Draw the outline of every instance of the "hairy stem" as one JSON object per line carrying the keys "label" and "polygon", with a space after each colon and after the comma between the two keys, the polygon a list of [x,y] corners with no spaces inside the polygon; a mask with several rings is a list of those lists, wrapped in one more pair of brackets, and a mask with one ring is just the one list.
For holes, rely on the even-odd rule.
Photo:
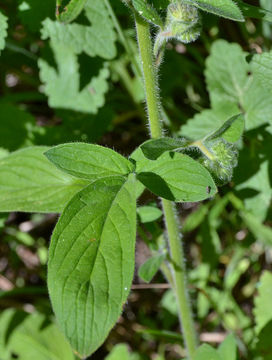
{"label": "hairy stem", "polygon": [[[187,290],[186,271],[185,263],[181,239],[179,232],[179,223],[176,214],[176,208],[175,204],[162,198],[162,203],[168,237],[171,259],[171,264],[174,282],[175,291],[178,307],[180,321],[189,358],[192,359],[194,353],[197,345],[196,336],[192,315],[190,303]],[[148,23],[143,20],[139,15],[135,14],[138,43],[140,52],[145,87],[147,108],[150,130],[152,138],[158,138],[163,136],[163,132],[160,120],[160,103],[157,82],[157,75],[154,63],[150,31]]]}
{"label": "hairy stem", "polygon": [[144,83],[145,89],[147,112],[149,120],[150,132],[152,138],[159,138],[163,136],[163,133],[160,118],[160,103],[157,82],[157,72],[154,65],[152,49],[152,45],[150,37],[149,26],[138,14],[135,14],[137,34],[138,41],[142,66]]}

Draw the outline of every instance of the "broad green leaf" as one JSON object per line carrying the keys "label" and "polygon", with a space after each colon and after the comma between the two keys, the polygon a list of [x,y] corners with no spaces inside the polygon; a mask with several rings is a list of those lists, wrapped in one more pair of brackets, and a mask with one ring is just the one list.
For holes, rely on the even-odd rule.
{"label": "broad green leaf", "polygon": [[240,112],[238,108],[242,109],[245,114],[246,129],[248,130],[268,122],[272,123],[272,104],[270,100],[272,91],[272,84],[269,92],[262,85],[256,76],[252,75],[252,65],[246,62],[246,53],[242,51],[241,47],[236,44],[229,44],[223,40],[218,40],[212,47],[211,55],[207,61],[206,77],[212,105],[213,109],[222,105],[222,103],[228,103],[237,106],[237,113]]}
{"label": "broad green leaf", "polygon": [[45,18],[49,18],[54,19],[55,16],[54,11],[55,13],[56,1],[54,0],[39,1],[33,0],[20,0],[17,10],[18,15],[23,25],[25,25],[30,31],[35,32],[39,32],[41,27],[41,23]]}
{"label": "broad green leaf", "polygon": [[[57,6],[56,15],[58,19],[59,20],[66,23],[69,22],[73,21],[80,13],[83,9],[85,5],[87,0],[70,0],[67,4],[67,1],[61,0],[57,0]],[[62,4],[65,2],[65,5]]]}
{"label": "broad green leaf", "polygon": [[69,344],[56,325],[50,322],[44,315],[37,313],[28,314],[26,312],[9,309],[2,312],[0,316],[0,325],[1,329],[0,336],[0,348],[1,360],[9,360],[14,358],[18,358],[21,360],[27,360],[31,359],[40,360],[74,360],[75,358]]}
{"label": "broad green leaf", "polygon": [[272,51],[268,52],[260,55],[258,54],[254,55],[253,59],[252,60],[252,67],[253,73],[260,82],[264,87],[265,88],[272,93]]}
{"label": "broad green leaf", "polygon": [[140,219],[141,224],[142,223],[146,223],[155,221],[159,219],[162,215],[162,211],[156,207],[151,205],[145,205],[147,206],[142,206],[137,208],[137,213]]}
{"label": "broad green leaf", "polygon": [[272,292],[272,273],[268,271],[264,271],[261,277],[258,289],[258,294],[256,298],[255,296],[254,302],[255,306],[253,312],[254,312],[256,325],[255,329],[257,334],[264,328],[266,324],[272,320],[271,304]]}
{"label": "broad green leaf", "polygon": [[205,344],[198,348],[193,357],[193,360],[222,360],[221,357],[216,350],[209,345]]}
{"label": "broad green leaf", "polygon": [[220,345],[218,349],[218,353],[220,354],[221,358],[221,360],[236,360],[237,358],[237,347],[234,335],[231,334],[226,337],[226,338]]}
{"label": "broad green leaf", "polygon": [[[241,48],[238,44],[230,44],[223,40],[218,40],[212,45],[211,54],[207,60],[205,73],[208,88],[210,95],[212,109],[204,111],[188,121],[186,125],[181,128],[180,136],[187,136],[196,139],[200,138],[206,135],[207,131],[214,130],[224,123],[228,117],[236,115],[242,111],[245,117],[245,127],[247,131],[267,123],[272,124],[272,104],[271,100],[272,86],[272,82],[270,88],[264,86],[258,77],[254,72],[253,64],[247,63],[246,59],[247,53],[243,52]],[[262,56],[266,57],[264,52]]]}
{"label": "broad green leaf", "polygon": [[108,64],[102,62],[98,69],[95,65],[95,72],[90,80],[88,77],[88,82],[82,86],[80,80],[80,70],[78,56],[83,52],[92,57],[98,56],[104,59],[112,59],[116,54],[116,49],[115,45],[116,35],[114,29],[114,25],[104,1],[98,0],[88,0],[85,6],[84,11],[86,17],[90,22],[89,26],[76,23],[70,24],[62,24],[58,22],[47,19],[43,22],[42,37],[43,40],[50,39],[50,43],[54,54],[57,70],[41,58],[38,62],[41,80],[44,84],[44,92],[49,98],[49,105],[53,107],[68,109],[89,113],[97,113],[98,109],[104,105],[105,99],[105,94],[108,89],[108,85],[107,80],[109,76]]}
{"label": "broad green leaf", "polygon": [[147,283],[149,283],[153,278],[159,270],[161,265],[163,262],[165,258],[165,255],[163,254],[158,254],[149,258],[145,263],[140,266],[138,273],[139,277]]}
{"label": "broad green leaf", "polygon": [[108,148],[93,144],[79,143],[70,143],[66,144],[62,144],[52,148],[45,152],[45,156],[56,166],[61,170],[77,177],[91,180],[95,180],[102,177],[118,175],[127,175],[132,172],[134,167],[131,162],[116,152]]}
{"label": "broad green leaf", "polygon": [[68,47],[75,54],[79,54],[83,52],[92,57],[99,56],[105,59],[112,59],[116,54],[116,49],[115,45],[116,35],[114,31],[114,26],[104,2],[100,0],[88,0],[85,6],[84,11],[85,15],[91,24],[87,25],[82,25],[77,23],[69,24],[62,24],[56,21],[51,21],[50,19],[46,19],[43,23],[43,27],[41,33],[44,40],[49,38],[58,45],[62,44],[63,47]]}
{"label": "broad green leaf", "polygon": [[105,94],[108,90],[108,83],[109,71],[106,65],[101,68],[97,76],[94,76],[87,85],[80,89],[80,81],[79,66],[76,55],[69,46],[64,45],[62,42],[58,43],[54,41],[51,45],[55,55],[55,59],[58,65],[58,70],[55,69],[42,59],[39,59],[38,63],[40,70],[40,78],[44,85],[44,92],[49,98],[49,105],[53,107],[76,110],[81,112],[94,114],[104,105],[105,99]]}
{"label": "broad green leaf", "polygon": [[166,152],[154,161],[146,159],[147,160],[142,163],[137,164],[136,170],[138,179],[153,193],[166,199],[174,201],[189,202],[200,201],[214,196],[217,191],[215,184],[209,172],[200,164],[188,156],[180,153],[172,152]]}
{"label": "broad green leaf", "polygon": [[149,159],[151,160],[155,160],[160,156],[166,151],[177,150],[175,149],[183,148],[187,145],[188,141],[186,139],[178,138],[171,138],[165,137],[167,138],[152,139],[147,141],[140,146],[144,155]]}
{"label": "broad green leaf", "polygon": [[206,69],[205,73],[212,106],[213,108],[217,103],[228,102],[238,104],[243,108],[244,106],[244,94],[251,82],[248,73],[250,70],[250,66],[246,61],[247,52],[246,54],[239,45],[234,43],[230,44],[223,40],[218,40],[213,45],[211,49],[211,53],[206,62]]}
{"label": "broad green leaf", "polygon": [[126,344],[119,344],[115,346],[110,353],[105,359],[106,360],[130,360],[130,354],[129,352]]}
{"label": "broad green leaf", "polygon": [[1,50],[3,50],[5,46],[5,38],[7,37],[8,19],[7,17],[0,12],[0,53],[1,55]]}
{"label": "broad green leaf", "polygon": [[145,19],[150,22],[160,27],[163,27],[163,22],[156,10],[156,9],[151,6],[146,0],[132,0],[132,3],[137,12]]}
{"label": "broad green leaf", "polygon": [[230,143],[234,143],[238,141],[241,137],[244,131],[245,122],[244,118],[245,117],[241,114],[234,116],[228,120],[216,131],[205,139],[207,141],[214,140],[218,138],[222,138],[228,142]]}
{"label": "broad green leaf", "polygon": [[134,259],[136,228],[136,213],[135,176],[131,174],[127,180],[122,177],[109,177],[97,180],[77,194],[69,203],[60,217],[53,234],[49,251],[48,280],[49,292],[54,312],[63,331],[73,347],[83,358],[91,354],[102,344],[118,318],[129,293],[134,271]]}
{"label": "broad green leaf", "polygon": [[184,2],[197,7],[204,11],[233,20],[238,21],[244,21],[244,18],[241,11],[235,2],[231,0],[184,0]]}
{"label": "broad green leaf", "polygon": [[256,6],[251,5],[240,0],[237,0],[237,2],[244,15],[244,16],[258,19],[262,19],[263,21],[272,22],[272,11],[266,10],[265,8],[261,8]]}
{"label": "broad green leaf", "polygon": [[80,190],[87,185],[86,181],[77,179],[58,170],[54,165],[49,162],[43,154],[49,148],[45,147],[32,147],[17,151],[5,157],[0,159],[0,211],[5,212],[13,211],[36,212],[52,213],[57,212],[61,212],[68,201]]}

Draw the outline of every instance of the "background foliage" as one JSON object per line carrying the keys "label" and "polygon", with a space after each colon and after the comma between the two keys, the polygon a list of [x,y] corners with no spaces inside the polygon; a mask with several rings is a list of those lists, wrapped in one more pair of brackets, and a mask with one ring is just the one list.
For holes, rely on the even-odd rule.
{"label": "background foliage", "polygon": [[[73,141],[92,142],[111,147],[123,155],[128,155],[147,138],[142,86],[133,21],[122,2],[112,1],[111,4],[120,24],[120,32],[107,1],[88,0],[83,12],[72,24],[62,25],[55,20],[55,1],[19,0],[7,0],[1,5],[0,22],[0,203],[6,212],[0,215],[0,359],[74,359],[72,351],[55,324],[47,294],[46,281],[47,247],[58,215],[10,213],[8,198],[1,195],[6,178],[10,178],[9,192],[20,183],[36,184],[31,166],[27,178],[20,178],[20,163],[15,158],[24,151],[26,165],[29,146],[40,145],[43,152],[49,146]],[[241,111],[246,118],[246,131],[240,145],[239,164],[230,183],[222,187],[214,199],[200,204],[188,203],[180,206],[194,313],[201,339],[206,344],[197,352],[196,359],[203,359],[203,351],[215,359],[245,359],[268,360],[272,358],[271,334],[272,314],[270,309],[272,281],[271,268],[272,259],[271,200],[272,81],[271,24],[260,19],[246,18],[245,23],[237,23],[202,12],[203,31],[199,40],[189,45],[173,42],[168,43],[160,74],[161,96],[164,112],[164,122],[167,134],[180,135],[196,139],[218,128],[225,120]],[[92,359],[181,359],[184,353],[182,336],[178,335],[177,311],[172,291],[165,288],[165,280],[157,271],[167,254],[159,251],[163,246],[163,226],[160,208],[150,193],[145,192],[138,200],[138,234],[136,256],[137,271],[134,277],[134,285],[122,315],[107,341],[94,355]],[[65,191],[73,194],[85,185],[84,180],[75,182],[70,176],[40,168],[36,176],[50,186],[54,198],[56,189],[65,185]],[[31,211],[33,204],[22,201],[22,194],[18,193],[17,207],[22,211]],[[272,11],[271,0],[247,1]],[[59,213],[65,205],[60,195],[57,208],[52,205],[52,212]],[[153,4],[162,14],[167,0],[162,0]],[[39,168],[39,153],[35,164],[31,163],[34,169]],[[34,189],[32,197],[34,203],[39,189]]]}

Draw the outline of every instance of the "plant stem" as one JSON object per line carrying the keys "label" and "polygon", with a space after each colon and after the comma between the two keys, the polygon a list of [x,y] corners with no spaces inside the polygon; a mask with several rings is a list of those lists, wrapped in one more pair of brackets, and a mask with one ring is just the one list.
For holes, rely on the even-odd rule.
{"label": "plant stem", "polygon": [[[186,269],[181,238],[179,232],[180,228],[178,219],[176,215],[176,208],[175,204],[162,198],[162,203],[164,214],[172,264],[171,263],[175,287],[175,291],[178,307],[180,321],[188,354],[189,359],[192,359],[194,353],[197,346],[196,336],[188,293],[187,292]],[[149,24],[142,19],[139,15],[135,14],[136,25],[138,42],[142,64],[146,96],[147,107],[151,137],[156,138],[164,136],[160,120],[160,105],[157,82],[157,75],[154,62]]]}
{"label": "plant stem", "polygon": [[140,55],[142,64],[143,75],[145,90],[147,110],[149,120],[150,132],[152,138],[158,138],[163,136],[163,133],[160,118],[160,103],[158,91],[157,80],[157,72],[154,65],[153,60],[152,44],[150,38],[149,25],[137,14],[135,14],[136,24],[138,43],[140,51]]}

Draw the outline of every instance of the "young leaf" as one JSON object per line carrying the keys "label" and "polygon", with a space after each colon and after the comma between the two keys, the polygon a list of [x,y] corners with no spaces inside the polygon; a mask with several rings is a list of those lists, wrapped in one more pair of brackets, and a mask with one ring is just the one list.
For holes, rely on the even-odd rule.
{"label": "young leaf", "polygon": [[162,215],[162,211],[156,207],[154,206],[150,205],[148,206],[142,206],[137,208],[137,213],[140,219],[141,223],[146,223],[155,221],[159,219]]}
{"label": "young leaf", "polygon": [[49,162],[43,154],[49,148],[45,147],[29,147],[15,152],[5,157],[0,159],[0,211],[4,212],[13,211],[36,212],[50,213],[61,212],[68,201],[80,190],[88,184],[86,181],[77,179],[58,170],[54,165]]}
{"label": "young leaf", "polygon": [[160,156],[166,151],[176,150],[177,149],[185,147],[188,143],[189,142],[185,139],[179,138],[171,138],[165,137],[167,138],[152,139],[147,141],[140,146],[144,155],[149,159],[151,160],[155,160]]}
{"label": "young leaf", "polygon": [[7,17],[0,12],[0,53],[1,55],[1,50],[3,50],[5,46],[5,38],[7,37],[8,19]]}
{"label": "young leaf", "polygon": [[30,314],[22,311],[17,311],[9,308],[8,310],[2,311],[0,317],[0,325],[1,329],[0,336],[0,349],[1,359],[11,359],[18,358],[21,360],[27,360],[31,359],[40,360],[50,359],[59,360],[74,360],[75,358],[71,348],[67,341],[56,325],[52,323],[43,315],[35,312]]}
{"label": "young leaf", "polygon": [[264,271],[261,277],[260,282],[258,289],[258,295],[255,299],[254,303],[255,303],[254,311],[256,325],[255,330],[258,335],[262,329],[272,320],[271,306],[272,290],[272,273],[268,271]]}
{"label": "young leaf", "polygon": [[132,0],[133,5],[136,10],[139,14],[141,16],[151,23],[156,25],[160,27],[163,27],[163,22],[156,10],[156,9],[151,6],[146,0]]}
{"label": "young leaf", "polygon": [[198,348],[194,355],[193,360],[222,360],[220,356],[215,349],[210,346],[211,345],[204,344]]}
{"label": "young leaf", "polygon": [[154,161],[146,159],[143,163],[139,162],[136,169],[138,179],[151,191],[155,194],[169,200],[175,201],[188,202],[200,201],[212,197],[217,191],[215,184],[209,172],[200,164],[188,156],[180,153],[170,152],[166,152]]}
{"label": "young leaf", "polygon": [[57,19],[63,22],[67,23],[73,21],[80,13],[84,7],[87,1],[88,0],[71,0],[64,6],[63,7],[63,2],[67,2],[68,1],[61,0],[57,0],[57,6],[56,13]]}
{"label": "young leaf", "polygon": [[163,254],[158,254],[149,258],[145,263],[141,265],[139,269],[138,274],[142,280],[143,280],[147,283],[149,283],[159,270],[161,265],[163,262],[165,258],[165,255]]}
{"label": "young leaf", "polygon": [[90,355],[101,345],[118,318],[129,293],[134,271],[134,259],[136,228],[136,213],[135,176],[131,174],[127,180],[119,176],[105,178],[95,181],[74,197],[66,207],[57,224],[52,237],[49,253],[48,276],[48,284],[51,301],[59,324],[75,350],[83,357]]}
{"label": "young leaf", "polygon": [[236,21],[244,21],[244,18],[239,8],[234,1],[230,0],[183,0],[184,2],[197,7],[204,11],[220,16],[226,18]]}
{"label": "young leaf", "polygon": [[205,139],[205,141],[207,141],[214,140],[218,138],[222,138],[226,141],[230,143],[234,143],[238,141],[241,137],[244,131],[245,123],[244,116],[241,114],[234,116],[228,120],[216,131]]}
{"label": "young leaf", "polygon": [[218,353],[220,354],[221,358],[221,360],[236,360],[237,358],[237,347],[234,335],[231,334],[226,337],[226,338],[220,345],[218,349]]}
{"label": "young leaf", "polygon": [[133,164],[128,160],[116,152],[108,148],[97,145],[84,143],[70,143],[66,144],[62,144],[52,148],[45,152],[45,156],[56,166],[61,170],[77,177],[92,180],[92,181],[102,177],[118,175],[127,175],[133,171]]}

